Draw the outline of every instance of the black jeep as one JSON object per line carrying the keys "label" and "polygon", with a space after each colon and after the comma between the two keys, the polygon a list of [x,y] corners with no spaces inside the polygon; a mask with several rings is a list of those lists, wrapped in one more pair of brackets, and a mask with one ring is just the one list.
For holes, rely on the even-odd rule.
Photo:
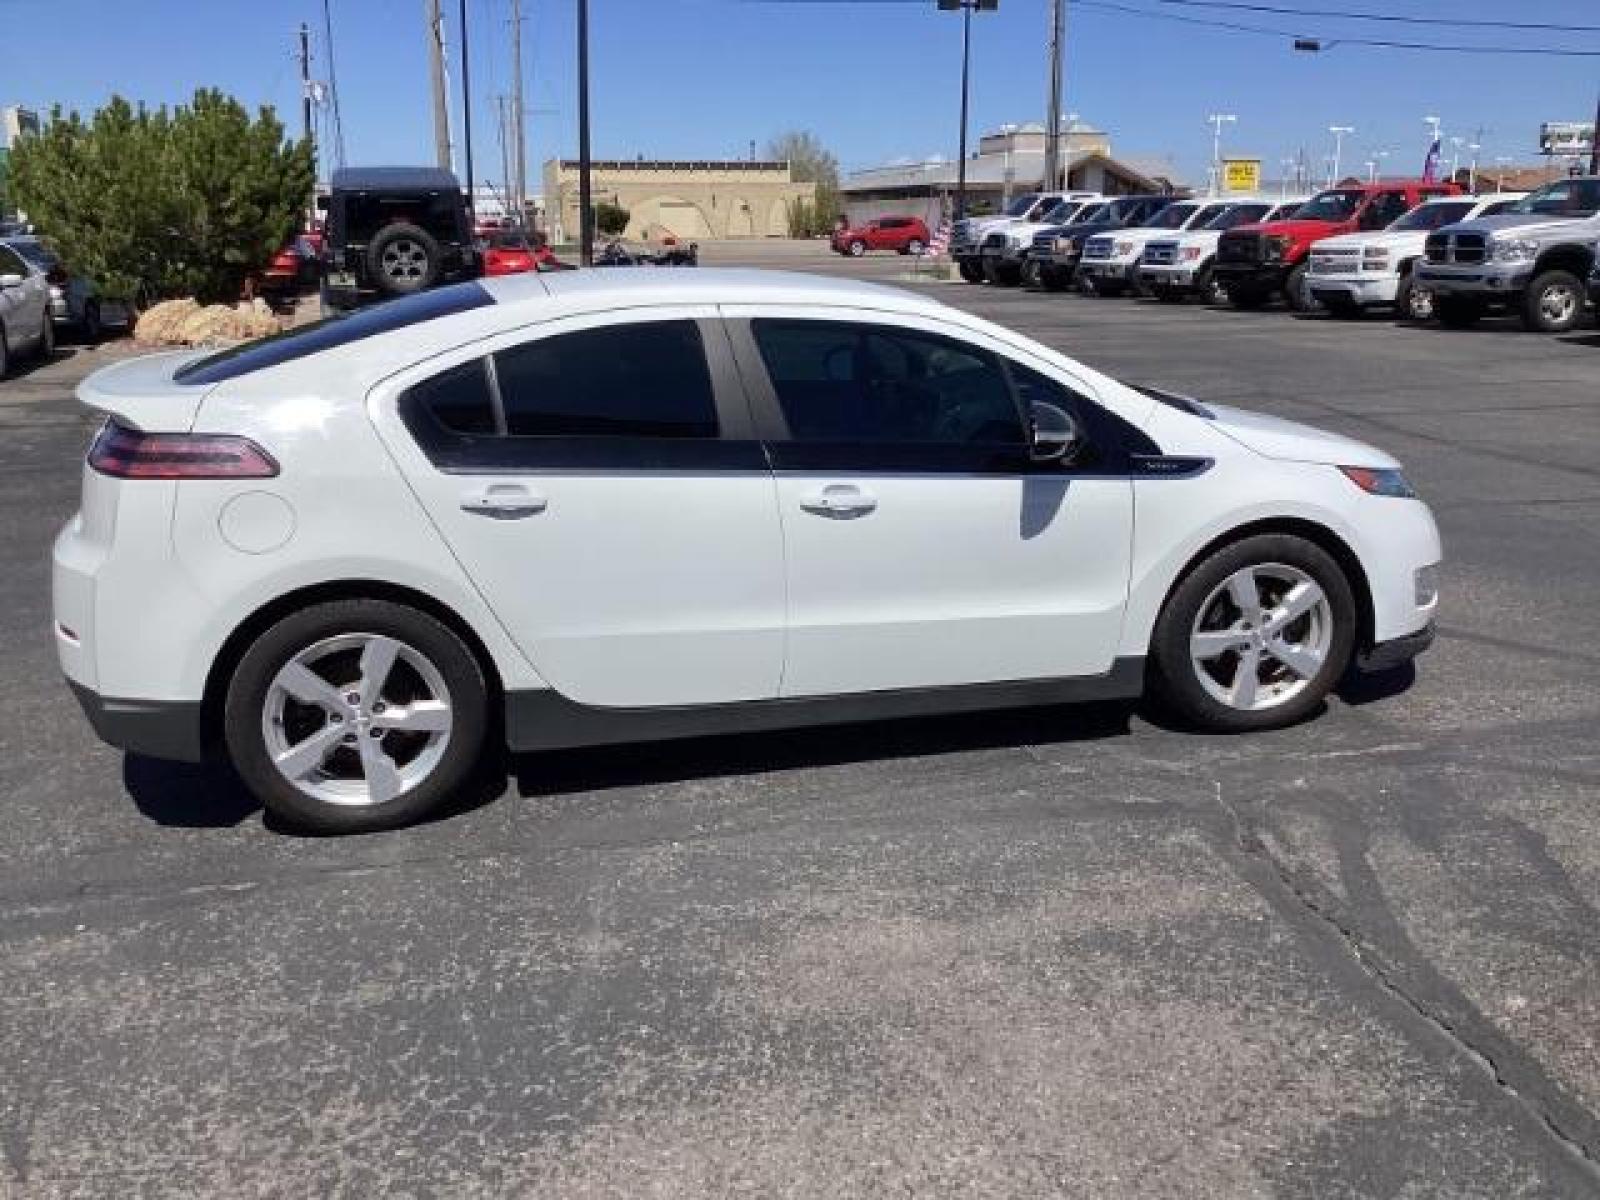
{"label": "black jeep", "polygon": [[412,294],[440,284],[475,278],[481,274],[481,261],[474,245],[472,221],[461,186],[450,171],[421,167],[342,168],[333,172],[326,210],[322,256],[321,299],[325,312],[342,311],[377,301]]}

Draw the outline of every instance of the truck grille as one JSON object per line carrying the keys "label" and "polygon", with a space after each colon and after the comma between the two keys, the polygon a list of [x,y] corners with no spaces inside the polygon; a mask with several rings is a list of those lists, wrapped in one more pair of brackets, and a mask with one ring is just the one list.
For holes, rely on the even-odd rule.
{"label": "truck grille", "polygon": [[1082,257],[1086,260],[1106,260],[1112,257],[1114,250],[1114,238],[1108,237],[1092,237],[1087,240],[1084,246]]}
{"label": "truck grille", "polygon": [[1048,253],[1052,250],[1055,239],[1058,235],[1052,230],[1048,230],[1035,234],[1032,240],[1032,248],[1035,252]]}
{"label": "truck grille", "polygon": [[1157,266],[1172,265],[1177,262],[1178,248],[1178,243],[1174,241],[1156,241],[1148,244],[1143,257],[1143,265],[1148,266]]}
{"label": "truck grille", "polygon": [[1442,232],[1431,234],[1427,238],[1425,254],[1428,262],[1444,264],[1453,263],[1483,263],[1486,258],[1486,236],[1478,233],[1451,234]]}
{"label": "truck grille", "polygon": [[971,222],[967,220],[963,220],[953,223],[951,245],[953,250],[969,249],[973,244]]}
{"label": "truck grille", "polygon": [[1229,232],[1220,239],[1216,258],[1219,263],[1256,264],[1263,259],[1260,235],[1249,233],[1234,234]]}
{"label": "truck grille", "polygon": [[1341,274],[1361,270],[1361,250],[1357,248],[1341,247],[1314,250],[1311,255],[1309,270],[1311,274]]}

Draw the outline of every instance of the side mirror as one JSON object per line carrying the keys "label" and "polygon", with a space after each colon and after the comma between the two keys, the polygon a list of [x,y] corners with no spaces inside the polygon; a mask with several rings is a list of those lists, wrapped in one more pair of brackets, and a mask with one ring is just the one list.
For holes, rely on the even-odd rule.
{"label": "side mirror", "polygon": [[25,277],[19,274],[12,273],[8,274],[0,274],[0,290],[10,289],[20,287],[25,283]]}
{"label": "side mirror", "polygon": [[1034,461],[1070,463],[1082,449],[1082,439],[1077,423],[1069,413],[1056,405],[1036,401],[1031,407],[1030,456]]}

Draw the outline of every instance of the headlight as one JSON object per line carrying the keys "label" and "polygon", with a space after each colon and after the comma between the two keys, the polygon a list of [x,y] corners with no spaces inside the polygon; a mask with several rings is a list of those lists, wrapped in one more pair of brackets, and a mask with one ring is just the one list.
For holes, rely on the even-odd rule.
{"label": "headlight", "polygon": [[1064,237],[1055,239],[1054,246],[1055,253],[1070,254],[1074,252],[1074,246],[1073,239]]}
{"label": "headlight", "polygon": [[1505,262],[1520,262],[1533,260],[1537,255],[1540,243],[1531,240],[1521,239],[1508,239],[1506,240],[1490,240],[1489,255],[1494,260]]}
{"label": "headlight", "polygon": [[1121,241],[1114,243],[1114,254],[1118,257],[1125,257],[1133,253],[1134,245],[1131,241]]}
{"label": "headlight", "polygon": [[1202,256],[1202,248],[1198,246],[1192,246],[1188,247],[1183,247],[1180,252],[1180,256],[1181,260],[1186,262],[1196,260]]}
{"label": "headlight", "polygon": [[1415,498],[1415,492],[1401,471],[1397,469],[1383,469],[1347,466],[1340,466],[1340,471],[1357,486],[1367,493],[1377,496],[1396,498]]}

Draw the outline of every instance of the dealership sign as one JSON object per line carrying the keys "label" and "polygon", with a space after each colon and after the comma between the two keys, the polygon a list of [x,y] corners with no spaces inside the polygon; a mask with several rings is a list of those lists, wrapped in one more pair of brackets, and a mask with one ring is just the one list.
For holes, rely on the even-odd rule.
{"label": "dealership sign", "polygon": [[1261,159],[1230,158],[1223,160],[1223,189],[1228,192],[1257,192],[1261,185]]}
{"label": "dealership sign", "polygon": [[1595,124],[1587,122],[1548,122],[1540,126],[1540,152],[1545,155],[1560,156],[1574,156],[1590,154],[1593,148],[1595,136]]}

